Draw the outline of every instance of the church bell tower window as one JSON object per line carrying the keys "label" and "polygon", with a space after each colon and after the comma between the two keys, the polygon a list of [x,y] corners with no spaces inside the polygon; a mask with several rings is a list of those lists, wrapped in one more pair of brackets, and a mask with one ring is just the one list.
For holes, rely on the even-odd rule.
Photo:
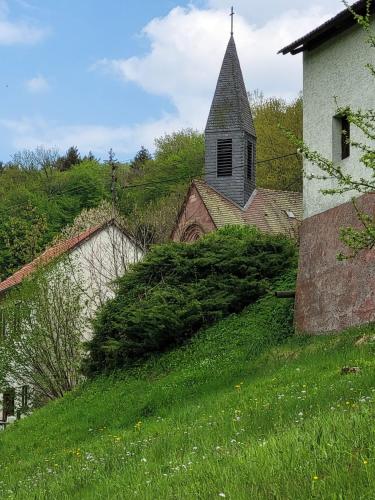
{"label": "church bell tower window", "polygon": [[254,167],[254,146],[252,142],[248,140],[247,145],[247,178],[250,179],[253,177]]}
{"label": "church bell tower window", "polygon": [[219,139],[217,142],[217,177],[228,177],[232,176],[232,139]]}

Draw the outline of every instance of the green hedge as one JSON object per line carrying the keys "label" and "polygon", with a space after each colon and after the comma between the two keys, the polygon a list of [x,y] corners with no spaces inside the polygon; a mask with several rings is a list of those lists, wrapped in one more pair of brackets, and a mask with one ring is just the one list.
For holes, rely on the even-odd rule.
{"label": "green hedge", "polygon": [[183,343],[200,329],[232,313],[238,312],[267,292],[275,279],[296,266],[296,252],[294,243],[284,237],[261,234],[256,228],[232,226],[210,234],[193,244],[171,243],[154,247],[147,256],[120,280],[117,295],[100,310],[94,325],[94,337],[90,344],[90,356],[86,367],[87,373],[92,374],[123,367],[133,362]]}

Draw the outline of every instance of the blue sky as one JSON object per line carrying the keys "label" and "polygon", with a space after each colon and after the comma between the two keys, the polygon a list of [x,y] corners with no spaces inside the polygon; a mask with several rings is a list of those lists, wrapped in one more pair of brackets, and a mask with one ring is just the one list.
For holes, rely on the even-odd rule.
{"label": "blue sky", "polygon": [[[153,138],[183,127],[203,129],[229,33],[229,8],[232,2],[225,0],[199,0],[192,2],[168,0],[41,0],[0,0],[0,159],[6,162],[15,151],[40,145],[59,148],[62,152],[71,145],[77,145],[84,154],[90,149],[103,159],[111,146],[122,160],[130,158],[143,144],[152,149]],[[301,88],[301,58],[275,55],[279,48],[315,26],[342,8],[340,0],[310,1],[306,7],[300,0],[265,0],[254,9],[248,0],[238,0],[234,2],[236,11],[235,35],[248,90],[261,89],[266,94],[292,99]]]}

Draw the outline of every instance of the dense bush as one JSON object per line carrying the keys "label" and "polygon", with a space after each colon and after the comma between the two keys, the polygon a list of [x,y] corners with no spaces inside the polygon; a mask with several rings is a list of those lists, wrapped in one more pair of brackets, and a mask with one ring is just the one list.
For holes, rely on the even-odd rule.
{"label": "dense bush", "polygon": [[266,235],[251,227],[226,227],[190,245],[173,243],[153,248],[146,258],[121,279],[116,297],[105,305],[96,319],[93,339],[90,346],[91,354],[87,369],[91,374],[114,368],[120,368],[132,362],[182,343],[202,327],[212,323],[231,313],[240,311],[266,293],[272,282],[287,270],[295,266],[295,248],[292,242],[283,237]]}

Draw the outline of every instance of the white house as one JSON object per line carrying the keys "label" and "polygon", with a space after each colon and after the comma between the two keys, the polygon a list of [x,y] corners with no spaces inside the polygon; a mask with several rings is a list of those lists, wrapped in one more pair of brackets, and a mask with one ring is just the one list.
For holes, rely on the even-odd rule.
{"label": "white house", "polygon": [[[138,261],[144,253],[131,236],[126,233],[115,221],[111,220],[107,223],[95,226],[70,239],[61,241],[46,250],[43,254],[8,278],[0,284],[0,306],[9,291],[21,284],[24,279],[28,277],[41,266],[55,262],[57,266],[62,265],[62,258],[64,258],[64,269],[68,269],[70,279],[75,281],[79,286],[84,297],[86,323],[85,328],[82,332],[82,340],[89,340],[91,335],[90,321],[98,307],[114,295],[114,280],[123,275],[130,265]],[[0,422],[14,419],[18,409],[27,407],[30,392],[27,386],[20,386],[12,383],[5,393],[0,393]],[[0,314],[0,335],[6,335],[6,318]]]}
{"label": "white house", "polygon": [[[296,325],[298,330],[315,333],[339,330],[350,326],[375,320],[375,257],[373,252],[363,252],[353,260],[340,263],[335,256],[344,249],[339,239],[340,227],[359,225],[351,199],[360,195],[354,191],[343,194],[325,195],[320,190],[337,187],[334,179],[320,180],[307,178],[309,174],[323,174],[313,165],[305,160],[304,168],[306,175],[303,188],[304,219],[301,229],[300,260],[296,299]],[[355,178],[368,178],[371,172],[360,164],[360,151],[346,143],[345,134],[355,141],[368,143],[359,129],[349,124],[345,118],[337,115],[337,108],[349,106],[354,110],[375,110],[375,80],[365,64],[375,64],[375,53],[366,42],[367,34],[358,24],[350,11],[346,9],[316,29],[281,50],[283,54],[303,54],[303,128],[304,140],[311,150],[318,151],[327,159],[332,160]],[[374,213],[375,200],[372,195],[364,195],[357,202],[369,213]],[[358,14],[366,14],[366,0],[361,0],[351,6]],[[371,1],[371,11],[375,11],[375,2]]]}

